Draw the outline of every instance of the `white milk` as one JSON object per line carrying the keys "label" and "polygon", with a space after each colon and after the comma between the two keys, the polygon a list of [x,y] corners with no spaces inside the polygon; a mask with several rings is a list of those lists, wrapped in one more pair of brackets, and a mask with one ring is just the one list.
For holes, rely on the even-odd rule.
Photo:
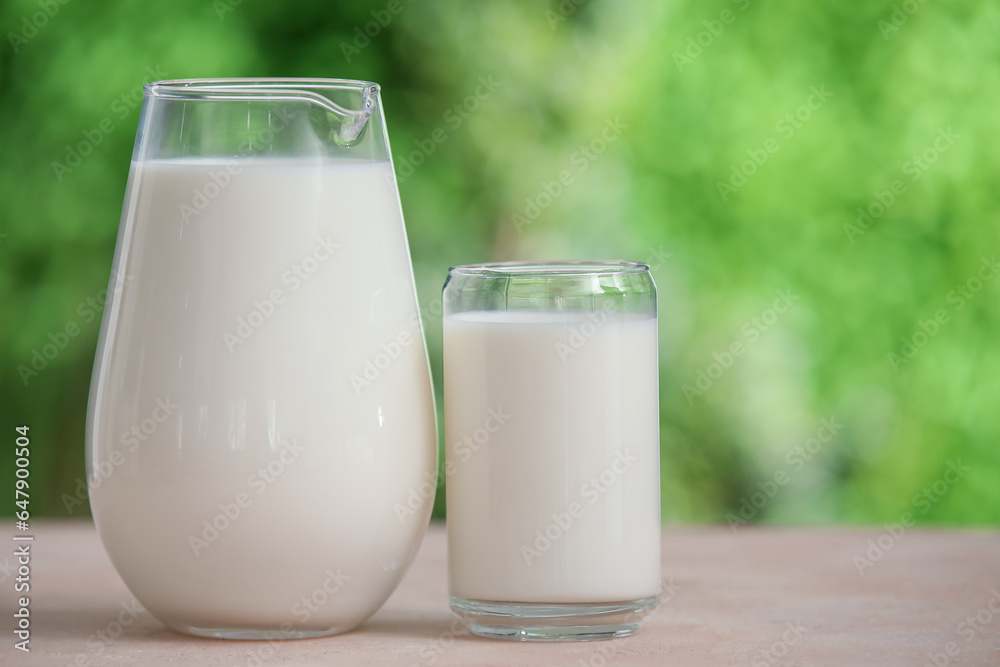
{"label": "white milk", "polygon": [[494,602],[569,603],[631,601],[656,596],[660,585],[660,555],[657,342],[656,317],[610,313],[502,311],[460,313],[444,318],[447,508],[451,596],[463,599]]}
{"label": "white milk", "polygon": [[139,196],[139,219],[121,239],[123,291],[111,308],[104,332],[114,347],[97,358],[102,380],[93,387],[91,507],[107,551],[133,594],[161,621],[178,628],[274,629],[287,622],[297,631],[346,630],[367,619],[391,593],[413,557],[428,522],[433,498],[403,514],[409,492],[434,477],[436,454],[434,410],[406,243],[392,169],[388,162],[259,160],[237,163],[171,160],[134,164],[127,198]]}

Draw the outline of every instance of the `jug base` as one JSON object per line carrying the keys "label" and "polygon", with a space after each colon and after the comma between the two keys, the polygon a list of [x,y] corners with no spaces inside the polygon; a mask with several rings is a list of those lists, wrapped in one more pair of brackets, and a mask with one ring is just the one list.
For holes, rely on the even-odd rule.
{"label": "jug base", "polygon": [[286,640],[319,638],[343,633],[351,629],[338,627],[311,629],[263,628],[198,627],[179,625],[172,625],[171,628],[182,633],[207,638],[259,641],[264,640]]}

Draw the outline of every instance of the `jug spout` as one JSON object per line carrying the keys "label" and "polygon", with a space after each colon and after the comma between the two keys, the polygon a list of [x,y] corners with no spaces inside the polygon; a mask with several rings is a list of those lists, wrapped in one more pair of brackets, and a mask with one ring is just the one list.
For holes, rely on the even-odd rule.
{"label": "jug spout", "polygon": [[[331,137],[343,146],[350,146],[358,140],[362,132],[378,108],[378,98],[379,88],[377,84],[365,84],[356,90],[360,95],[360,99],[342,100],[336,101],[329,96],[307,89],[298,90],[290,89],[278,96],[290,100],[301,100],[317,105],[327,113],[331,128]],[[275,99],[273,92],[269,91],[268,99]]]}
{"label": "jug spout", "polygon": [[313,90],[303,89],[288,89],[276,91],[274,89],[248,90],[250,94],[259,93],[262,100],[271,101],[279,100],[292,101],[303,101],[320,107],[328,116],[331,138],[341,145],[349,146],[355,143],[378,107],[378,84],[363,84],[354,91],[360,93],[360,99],[356,99],[357,95],[351,95],[352,99],[333,99],[328,95]]}
{"label": "jug spout", "polygon": [[377,107],[378,86],[374,85],[365,87],[362,91],[361,109],[354,111],[348,111],[337,107],[336,113],[343,116],[339,129],[335,133],[336,138],[341,144],[348,145],[356,141]]}

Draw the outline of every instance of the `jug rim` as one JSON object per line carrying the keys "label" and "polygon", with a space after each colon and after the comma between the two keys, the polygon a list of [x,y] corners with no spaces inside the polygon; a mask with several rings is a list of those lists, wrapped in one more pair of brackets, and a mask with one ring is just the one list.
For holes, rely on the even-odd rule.
{"label": "jug rim", "polygon": [[[179,79],[155,81],[145,84],[144,92],[147,97],[164,100],[238,102],[307,102],[344,119],[337,133],[338,140],[345,145],[350,145],[358,139],[367,122],[380,108],[380,86],[375,82],[347,79],[293,78],[245,78]],[[328,95],[327,91],[351,91],[361,94],[357,102],[360,108],[348,108]]]}
{"label": "jug rim", "polygon": [[299,88],[342,89],[376,89],[372,92],[380,90],[380,85],[372,81],[343,79],[321,78],[279,77],[245,78],[234,77],[230,78],[209,78],[169,79],[154,81],[144,84],[145,92],[158,96],[169,96],[163,93],[195,93],[199,91],[211,92],[215,90],[222,92],[261,92],[253,89],[273,89],[277,91],[295,90]]}

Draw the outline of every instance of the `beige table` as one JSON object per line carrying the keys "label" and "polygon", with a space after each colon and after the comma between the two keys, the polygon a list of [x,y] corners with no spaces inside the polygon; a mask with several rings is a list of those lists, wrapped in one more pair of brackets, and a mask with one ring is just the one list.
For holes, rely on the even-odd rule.
{"label": "beige table", "polygon": [[[34,523],[30,655],[14,649],[10,630],[14,575],[0,572],[5,630],[0,660],[1,665],[478,665],[775,665],[780,664],[897,665],[950,664],[1000,665],[1000,536],[990,532],[909,529],[897,540],[878,530],[834,529],[741,529],[735,534],[725,527],[664,529],[662,571],[675,590],[635,637],[605,642],[541,644],[480,639],[466,634],[447,608],[445,536],[443,526],[432,527],[412,568],[394,595],[370,621],[354,632],[324,639],[277,642],[247,642],[199,639],[170,632],[144,611],[133,618],[134,599],[115,573],[90,522]],[[870,558],[872,564],[860,575],[854,556]],[[12,546],[0,553],[0,566],[11,564]]]}

